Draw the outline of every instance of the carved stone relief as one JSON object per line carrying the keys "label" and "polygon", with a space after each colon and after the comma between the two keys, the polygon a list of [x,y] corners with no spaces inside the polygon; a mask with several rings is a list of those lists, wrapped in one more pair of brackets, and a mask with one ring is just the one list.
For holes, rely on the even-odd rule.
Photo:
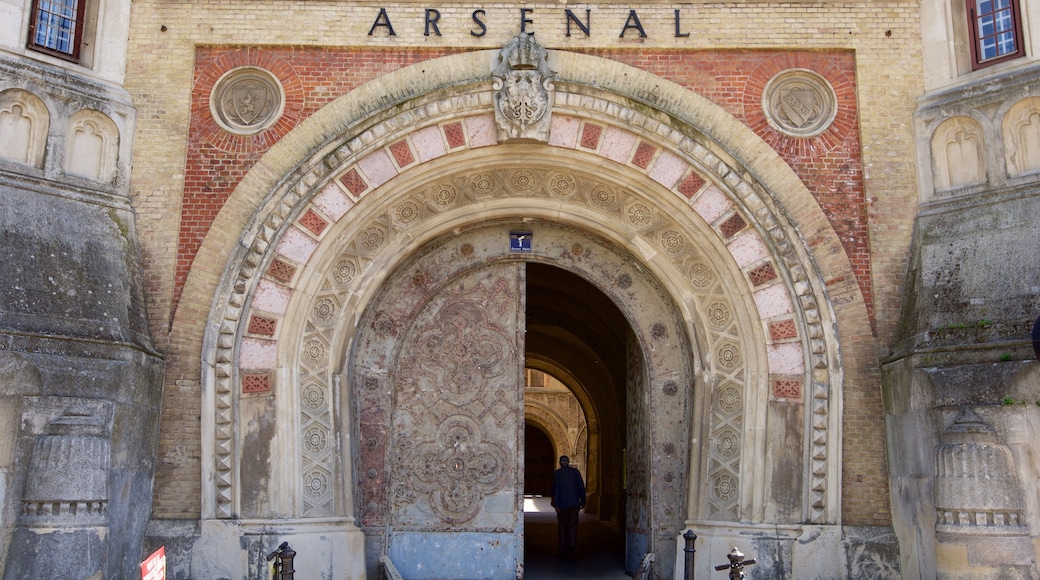
{"label": "carved stone relief", "polygon": [[[313,296],[316,301],[339,294],[343,301],[360,286],[352,280],[366,278],[370,262],[405,231],[412,230],[428,218],[462,209],[466,205],[515,196],[552,196],[594,212],[611,223],[625,223],[656,248],[690,278],[699,309],[715,299],[704,284],[721,284],[712,264],[697,253],[684,227],[666,213],[651,215],[637,207],[636,194],[575,171],[561,181],[558,171],[533,168],[512,172],[489,168],[444,178],[403,195],[388,211],[350,229],[358,234],[342,241],[340,257],[350,273],[348,284],[334,283],[332,274]],[[669,133],[638,111],[627,109],[620,113],[649,133],[671,134],[672,146],[739,201],[751,222],[765,233],[782,276],[793,286],[792,298],[807,327],[805,335],[813,338],[812,352],[806,356],[811,366],[812,389],[805,396],[812,405],[810,486],[808,520],[822,523],[830,520],[836,507],[828,480],[834,467],[829,460],[830,360],[817,300],[798,251],[757,186],[744,180],[705,148],[675,132]],[[267,216],[255,240],[242,243],[251,248],[238,273],[228,278],[246,282],[228,293],[228,305],[221,314],[214,378],[218,413],[216,423],[217,514],[227,517],[232,507],[233,471],[224,467],[234,448],[221,444],[223,433],[231,433],[233,414],[220,413],[230,399],[234,377],[233,366],[224,364],[240,317],[257,264],[269,259],[294,207],[301,207],[340,170],[355,171],[343,163],[372,142],[376,133],[367,133],[333,151],[298,181],[285,185],[277,211]],[[716,388],[737,384],[743,397],[724,397],[732,404],[724,411],[711,410],[710,430],[721,443],[714,460],[718,494],[709,510],[726,519],[725,513],[740,513],[739,498],[728,490],[739,486],[739,456],[730,451],[745,444],[730,435],[744,413],[731,402],[746,400],[748,354],[732,347],[748,340],[735,332],[710,326],[705,352],[710,352],[713,375]],[[387,432],[357,440],[362,460],[354,473],[374,489],[381,489],[386,475],[381,467],[365,464],[365,458],[385,457]],[[328,402],[332,372],[300,357],[301,391]],[[387,384],[384,376],[377,373],[358,376],[355,387],[360,393],[385,391]],[[382,495],[358,496],[362,522],[368,509],[379,520]],[[663,396],[688,392],[690,378],[651,386]],[[388,336],[400,331],[387,318],[372,323]],[[409,122],[422,122],[437,109],[412,110]],[[312,345],[317,330],[308,326],[298,345]],[[609,103],[592,98],[584,106],[594,111],[607,107]],[[681,437],[676,439],[670,450],[683,453]],[[397,130],[396,119],[384,130]],[[317,391],[306,386],[314,379]],[[469,102],[460,97],[459,107]]]}
{"label": "carved stone relief", "polygon": [[391,372],[394,393],[392,426],[393,440],[391,467],[393,525],[448,531],[467,527],[510,524],[480,515],[485,498],[506,491],[516,493],[518,454],[517,443],[522,414],[522,346],[516,343],[522,316],[516,266],[506,266],[451,281],[451,287],[441,289],[416,317],[403,339]]}
{"label": "carved stone relief", "polygon": [[1014,461],[1010,449],[996,441],[996,431],[969,408],[965,408],[956,418],[951,426],[944,431],[941,442],[936,451],[936,477],[935,481],[936,531],[950,534],[987,535],[1029,534],[1022,514],[1025,508],[1021,490],[1015,477]]}
{"label": "carved stone relief", "polygon": [[107,182],[113,179],[117,164],[119,140],[119,132],[114,122],[106,115],[97,111],[86,110],[75,113],[69,121],[65,154],[65,169],[67,173],[101,182]]}
{"label": "carved stone relief", "polygon": [[49,124],[49,114],[45,105],[39,98],[29,92],[18,89],[11,89],[0,93],[0,158],[39,168],[43,167]]}
{"label": "carved stone relief", "polygon": [[111,404],[103,402],[60,398],[39,398],[23,416],[23,423],[29,432],[36,433],[22,503],[21,523],[33,527],[46,527],[65,524],[92,526],[108,526],[108,486],[110,459]]}
{"label": "carved stone relief", "polygon": [[551,122],[552,97],[550,93],[554,88],[552,81],[553,73],[547,65],[547,52],[530,34],[520,33],[500,51],[498,63],[493,72],[494,84],[495,116],[499,142],[517,139],[531,139],[542,142],[548,141]]}
{"label": "carved stone relief", "polygon": [[1009,176],[1013,177],[1040,170],[1040,97],[1030,97],[1022,100],[1010,108],[1003,119],[1002,128],[1005,150],[1007,169]]}
{"label": "carved stone relief", "polygon": [[987,175],[985,160],[985,142],[981,126],[972,117],[958,116],[943,121],[934,131],[931,142],[934,182],[937,190],[946,190],[985,182]]}
{"label": "carved stone relief", "polygon": [[770,124],[780,132],[793,137],[810,137],[821,134],[829,128],[837,113],[837,98],[829,82],[817,73],[803,69],[789,69],[774,76],[765,87],[762,98],[764,111]]}
{"label": "carved stone relief", "polygon": [[269,71],[258,67],[239,67],[224,74],[215,84],[210,97],[210,107],[212,116],[219,126],[231,133],[239,135],[252,135],[262,132],[276,123],[282,113],[285,100],[281,84]]}

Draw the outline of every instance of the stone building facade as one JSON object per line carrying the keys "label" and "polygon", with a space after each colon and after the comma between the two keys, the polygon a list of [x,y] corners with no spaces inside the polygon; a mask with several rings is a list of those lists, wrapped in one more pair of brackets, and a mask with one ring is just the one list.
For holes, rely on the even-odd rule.
{"label": "stone building facade", "polygon": [[79,25],[34,0],[9,0],[0,14],[0,212],[6,280],[0,287],[0,571],[4,578],[130,578],[150,551],[165,545],[171,578],[264,578],[267,554],[285,540],[303,554],[296,567],[306,577],[377,578],[384,555],[408,578],[516,578],[524,576],[522,497],[539,469],[525,462],[525,431],[535,427],[553,453],[574,455],[590,486],[588,512],[624,531],[629,573],[647,551],[657,554],[659,578],[682,576],[682,532],[698,534],[698,577],[735,546],[759,559],[753,574],[781,578],[1038,578],[1040,377],[1029,335],[1040,309],[1040,38],[1033,34],[1040,0],[962,4],[959,0],[660,4],[452,3],[90,1],[68,4]]}

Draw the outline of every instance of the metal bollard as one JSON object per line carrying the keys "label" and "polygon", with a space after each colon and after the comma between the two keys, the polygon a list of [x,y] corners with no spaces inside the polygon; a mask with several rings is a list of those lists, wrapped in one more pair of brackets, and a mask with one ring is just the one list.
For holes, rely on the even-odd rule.
{"label": "metal bollard", "polygon": [[278,549],[267,555],[267,561],[271,561],[278,558],[273,564],[275,575],[279,577],[283,580],[293,580],[295,571],[293,566],[293,562],[296,552],[289,546],[288,542],[283,542]]}
{"label": "metal bollard", "polygon": [[719,571],[729,569],[730,571],[729,576],[730,580],[743,580],[745,576],[743,568],[757,563],[755,559],[744,559],[744,555],[735,547],[727,556],[729,563],[727,564],[715,566],[715,570]]}
{"label": "metal bollard", "polygon": [[693,580],[695,572],[694,567],[695,549],[694,545],[697,535],[691,530],[687,530],[683,535],[685,542],[685,546],[684,550],[685,554],[685,580]]}

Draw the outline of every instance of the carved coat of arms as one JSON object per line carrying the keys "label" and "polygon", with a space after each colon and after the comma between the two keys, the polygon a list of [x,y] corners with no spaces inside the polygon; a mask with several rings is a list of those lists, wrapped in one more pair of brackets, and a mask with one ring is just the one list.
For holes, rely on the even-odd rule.
{"label": "carved coat of arms", "polygon": [[497,65],[492,74],[495,105],[495,114],[499,141],[524,140],[548,141],[550,125],[552,78],[555,73],[550,70],[546,61],[547,51],[535,41],[532,35],[521,33],[501,50]]}

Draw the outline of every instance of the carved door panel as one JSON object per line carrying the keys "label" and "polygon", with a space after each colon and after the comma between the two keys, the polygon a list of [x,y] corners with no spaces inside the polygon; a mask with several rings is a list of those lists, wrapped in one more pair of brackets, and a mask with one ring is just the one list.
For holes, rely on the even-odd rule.
{"label": "carved door panel", "polygon": [[498,264],[459,275],[432,291],[427,300],[403,324],[389,369],[392,392],[390,422],[388,522],[387,549],[396,566],[409,578],[516,578],[522,564],[522,450],[524,323],[523,264]]}

